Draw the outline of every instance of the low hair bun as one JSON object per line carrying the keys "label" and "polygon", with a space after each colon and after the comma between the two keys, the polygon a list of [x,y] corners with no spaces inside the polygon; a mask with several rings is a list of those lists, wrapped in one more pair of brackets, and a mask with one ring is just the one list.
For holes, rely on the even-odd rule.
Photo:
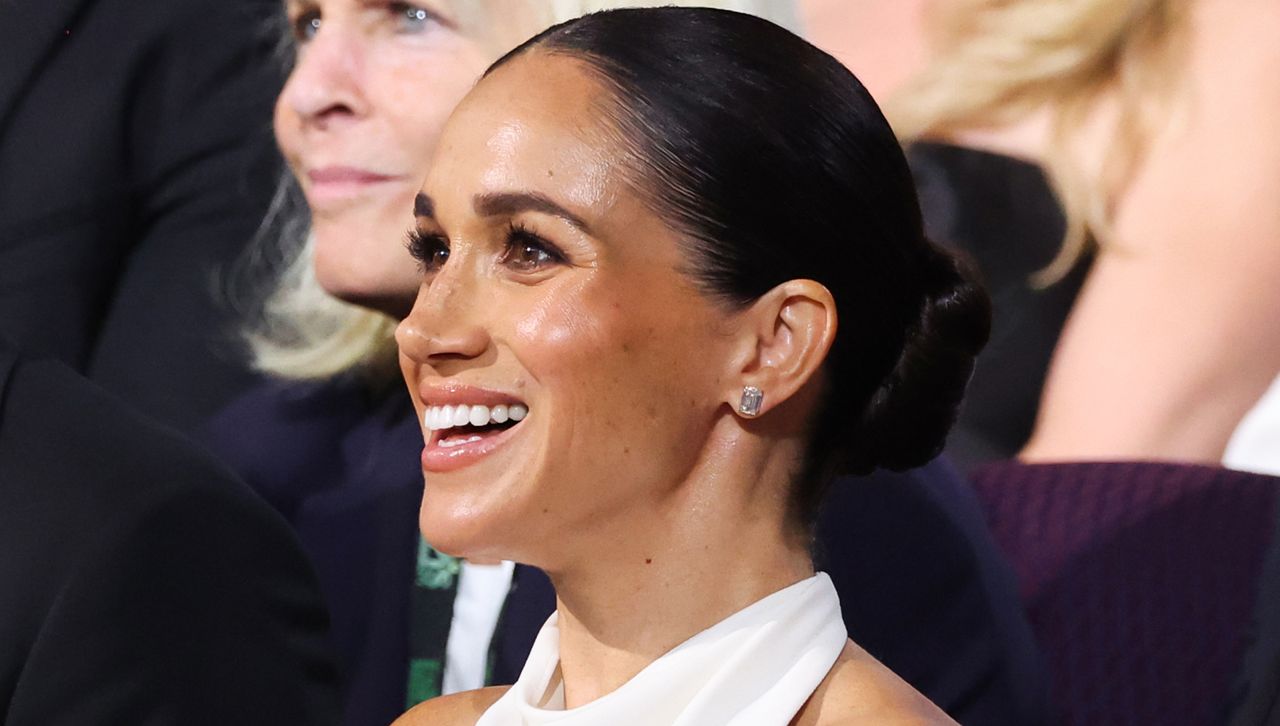
{"label": "low hair bun", "polygon": [[788,280],[809,279],[826,286],[837,306],[838,329],[814,384],[805,448],[798,461],[789,503],[799,521],[811,523],[834,474],[866,472],[878,467],[901,469],[924,463],[941,449],[989,327],[989,302],[964,265],[925,239],[918,195],[901,145],[868,91],[841,62],[797,36],[757,17],[712,9],[665,7],[602,12],[547,29],[494,64],[488,73],[533,48],[574,57],[602,81],[607,119],[627,158],[621,172],[653,212],[681,236],[689,280],[707,296],[739,310]]}
{"label": "low hair bun", "polygon": [[977,356],[990,335],[991,302],[968,261],[928,243],[929,260],[921,284],[921,303],[916,323],[909,328],[895,366],[867,403],[842,467],[846,473],[865,474],[876,468],[903,470],[923,465],[942,452],[947,434],[955,420]]}

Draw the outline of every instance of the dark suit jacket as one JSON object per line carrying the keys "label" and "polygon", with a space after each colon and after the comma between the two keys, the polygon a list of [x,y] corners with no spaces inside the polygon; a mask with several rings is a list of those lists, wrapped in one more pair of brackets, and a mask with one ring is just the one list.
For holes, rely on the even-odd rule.
{"label": "dark suit jacket", "polygon": [[[347,726],[381,726],[404,710],[408,660],[410,587],[415,573],[417,514],[423,490],[420,462],[421,434],[407,396],[398,388],[383,396],[373,396],[356,385],[276,385],[249,392],[212,421],[210,446],[292,523],[318,572],[333,618],[333,635],[348,678]],[[949,465],[941,461],[903,475],[886,472],[837,482],[822,509],[816,532],[816,563],[833,578],[851,637],[967,726],[1032,726],[1046,722],[1047,676],[1017,598],[1013,576],[990,537],[974,494]],[[554,592],[545,574],[520,565],[495,638],[494,683],[512,683],[518,675],[537,632],[554,607]]]}
{"label": "dark suit jacket", "polygon": [[339,720],[337,676],[326,642],[327,619],[311,570],[284,521],[209,456],[171,432],[136,415],[59,363],[23,359],[0,341],[0,722],[6,726],[328,724]]}
{"label": "dark suit jacket", "polygon": [[1232,685],[1231,700],[1227,705],[1228,713],[1223,722],[1233,726],[1275,726],[1280,723],[1280,507],[1273,514],[1275,526],[1263,564],[1250,631],[1251,642]]}
{"label": "dark suit jacket", "polygon": [[215,295],[215,274],[239,254],[262,221],[278,170],[269,121],[280,78],[260,19],[267,10],[277,10],[280,0],[0,0],[0,331],[31,355],[53,355],[150,415],[190,431],[254,380],[231,351],[230,319]]}

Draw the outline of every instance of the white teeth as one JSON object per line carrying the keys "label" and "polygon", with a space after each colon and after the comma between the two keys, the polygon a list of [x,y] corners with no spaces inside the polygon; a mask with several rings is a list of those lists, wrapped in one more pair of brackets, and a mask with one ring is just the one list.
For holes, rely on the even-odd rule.
{"label": "white teeth", "polygon": [[472,436],[463,438],[459,437],[448,439],[443,439],[438,442],[439,447],[450,448],[478,441],[482,438],[476,434]]}
{"label": "white teeth", "polygon": [[451,422],[454,427],[461,426],[469,424],[469,407],[461,405],[454,408]]}
{"label": "white teeth", "polygon": [[480,405],[463,405],[431,406],[426,409],[423,416],[424,427],[432,431],[445,430],[469,425],[478,427],[490,424],[502,424],[508,422],[519,422],[528,415],[528,407],[522,404],[501,404],[491,407]]}

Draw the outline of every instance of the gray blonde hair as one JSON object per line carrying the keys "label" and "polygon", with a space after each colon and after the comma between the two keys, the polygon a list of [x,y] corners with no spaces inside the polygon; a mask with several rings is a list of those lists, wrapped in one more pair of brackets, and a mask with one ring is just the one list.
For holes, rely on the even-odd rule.
{"label": "gray blonde hair", "polygon": [[[397,321],[385,314],[339,300],[326,292],[315,278],[313,262],[314,245],[310,232],[309,211],[293,176],[285,171],[259,237],[234,285],[240,292],[233,294],[242,315],[251,321],[243,331],[254,367],[265,373],[294,380],[320,380],[354,372],[371,385],[384,385],[396,377],[397,355],[394,333]],[[489,41],[494,58],[545,27],[599,10],[655,4],[641,0],[520,0],[518,5],[493,1],[455,0],[450,4],[460,26],[482,30],[497,26],[495,14],[516,11],[522,24],[528,22],[518,37],[494,37],[495,33],[477,34]],[[799,16],[794,0],[678,0],[662,4],[718,7],[758,15],[799,33]]]}
{"label": "gray blonde hair", "polygon": [[[1115,202],[1142,160],[1151,139],[1168,118],[1185,54],[1185,30],[1189,3],[1185,0],[953,0],[930,28],[933,53],[929,65],[886,103],[887,115],[903,141],[945,137],[952,131],[1009,125],[1041,110],[1049,113],[1049,139],[1040,161],[1064,210],[1067,224],[1062,244],[1056,258],[1032,279],[1039,286],[1050,284],[1065,275],[1092,244],[1105,244],[1109,237]],[[1103,162],[1098,170],[1087,170],[1077,154],[1086,124],[1102,100],[1116,104],[1105,133]]]}

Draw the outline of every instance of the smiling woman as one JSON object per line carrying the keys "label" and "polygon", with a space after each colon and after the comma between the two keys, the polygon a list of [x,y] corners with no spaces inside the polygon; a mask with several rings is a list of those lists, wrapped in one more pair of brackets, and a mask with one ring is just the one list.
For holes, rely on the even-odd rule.
{"label": "smiling woman", "polygon": [[[292,67],[276,106],[274,125],[279,144],[291,168],[279,188],[263,244],[247,267],[246,302],[253,320],[245,334],[258,369],[291,379],[323,379],[356,371],[379,385],[395,377],[394,323],[409,310],[418,280],[403,254],[403,231],[411,221],[406,211],[425,173],[446,117],[489,63],[542,27],[596,9],[632,4],[638,0],[515,0],[499,3],[452,0],[286,0]],[[712,0],[704,3],[753,11],[784,23],[795,20],[793,3],[764,0]]]}
{"label": "smiling woman", "polygon": [[372,3],[359,0],[291,0],[288,4],[290,24],[298,50],[296,65],[276,105],[275,134],[310,207],[315,275],[323,288],[340,299],[394,311],[416,282],[393,243],[404,225],[404,210],[425,173],[424,159],[430,158],[443,122],[491,57],[478,34],[447,15],[403,2]]}
{"label": "smiling woman", "polygon": [[[415,509],[422,487],[414,412],[398,384],[393,328],[415,297],[421,276],[405,250],[405,232],[413,223],[412,206],[448,115],[489,63],[543,27],[596,8],[623,5],[630,0],[411,0],[290,0],[279,7],[290,75],[275,108],[274,129],[290,166],[246,277],[249,289],[241,289],[254,363],[274,379],[228,406],[213,423],[207,443],[292,523],[320,577],[345,678],[346,724],[387,723],[407,707],[433,695],[512,680],[553,600],[544,576],[529,568],[461,562],[435,552],[418,538]],[[791,3],[778,0],[714,0],[784,21],[794,13]],[[515,250],[510,265],[540,265],[539,252]],[[488,199],[493,215],[520,200]],[[500,419],[504,400],[485,405]],[[507,422],[521,417],[507,402]]]}
{"label": "smiling woman", "polygon": [[422,282],[414,308],[398,330],[402,369],[421,419],[427,485],[419,517],[424,535],[442,550],[466,558],[518,560],[544,568],[556,585],[558,603],[515,686],[428,702],[405,716],[405,723],[711,724],[945,723],[945,715],[848,639],[830,579],[814,572],[808,549],[813,515],[833,473],[917,466],[938,452],[989,324],[989,301],[953,258],[925,240],[910,174],[895,138],[869,95],[838,62],[785,30],[752,16],[704,9],[663,8],[600,13],[553,27],[499,60],[452,114],[418,200],[410,250],[421,264]]}

